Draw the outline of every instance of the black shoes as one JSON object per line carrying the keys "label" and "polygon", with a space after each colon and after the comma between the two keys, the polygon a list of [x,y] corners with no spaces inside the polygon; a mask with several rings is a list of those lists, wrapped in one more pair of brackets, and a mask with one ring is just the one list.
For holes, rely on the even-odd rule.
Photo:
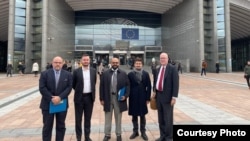
{"label": "black shoes", "polygon": [[93,140],[89,137],[85,137],[85,141],[91,141]]}
{"label": "black shoes", "polygon": [[139,133],[137,132],[133,132],[131,136],[130,135],[130,139],[133,139],[137,137],[138,135],[139,137]]}
{"label": "black shoes", "polygon": [[142,133],[141,134],[141,138],[142,136],[143,140],[147,141],[148,139],[148,138],[145,132],[144,132]]}
{"label": "black shoes", "polygon": [[122,141],[122,137],[121,136],[117,136],[117,141]]}
{"label": "black shoes", "polygon": [[103,140],[103,141],[107,141],[112,137],[108,136],[105,136]]}
{"label": "black shoes", "polygon": [[[133,132],[131,136],[130,135],[130,139],[135,139],[138,135],[139,137],[139,133],[137,132]],[[148,139],[148,138],[145,132],[143,132],[142,131],[141,136],[143,139],[143,140],[147,141]]]}
{"label": "black shoes", "polygon": [[[112,137],[108,136],[105,136],[103,140],[103,141],[107,141]],[[117,141],[122,141],[122,137],[121,136],[117,136]]]}

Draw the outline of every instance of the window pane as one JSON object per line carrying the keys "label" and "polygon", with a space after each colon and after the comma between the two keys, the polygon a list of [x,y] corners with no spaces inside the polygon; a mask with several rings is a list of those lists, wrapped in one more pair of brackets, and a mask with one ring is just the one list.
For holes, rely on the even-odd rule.
{"label": "window pane", "polygon": [[26,6],[26,2],[23,0],[16,0],[16,7],[25,8]]}
{"label": "window pane", "polygon": [[18,33],[25,33],[25,26],[17,25],[15,25],[15,32]]}
{"label": "window pane", "polygon": [[27,10],[23,9],[17,8],[15,10],[15,15],[20,16],[25,16],[26,15],[25,12]]}
{"label": "window pane", "polygon": [[25,19],[26,18],[22,17],[15,16],[15,24],[25,25]]}

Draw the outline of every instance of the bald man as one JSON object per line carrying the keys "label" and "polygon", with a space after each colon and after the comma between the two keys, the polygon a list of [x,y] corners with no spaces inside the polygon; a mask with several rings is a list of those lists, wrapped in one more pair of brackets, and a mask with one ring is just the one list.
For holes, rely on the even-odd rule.
{"label": "bald man", "polygon": [[[117,58],[112,58],[111,63],[111,68],[108,70],[104,71],[102,75],[101,74],[100,87],[100,102],[103,107],[105,114],[105,126],[104,131],[105,135],[103,141],[108,141],[111,137],[112,118],[112,114],[114,110],[114,114],[116,126],[115,130],[117,138],[117,141],[122,141],[121,132],[121,126],[122,112],[126,111],[128,108],[127,103],[127,99],[129,96],[130,87],[129,86],[129,80],[127,75],[125,71],[119,69],[119,59]],[[118,92],[121,88],[125,87],[126,91],[125,95],[118,100]]]}
{"label": "bald man", "polygon": [[173,64],[168,63],[169,58],[167,53],[164,52],[160,54],[160,62],[161,66],[156,70],[156,74],[154,76],[154,83],[153,88],[154,94],[153,94],[156,98],[157,104],[158,118],[160,133],[160,138],[156,139],[156,141],[172,141],[173,139],[173,111],[174,105],[176,102],[176,98],[178,97],[179,85],[179,77],[177,69],[172,65]]}
{"label": "bald man", "polygon": [[[45,141],[51,141],[54,119],[56,119],[56,137],[55,141],[63,141],[64,139],[66,129],[65,126],[65,121],[67,113],[68,105],[68,96],[70,93],[72,89],[72,77],[71,73],[62,69],[63,63],[63,59],[59,56],[57,56],[53,58],[52,64],[53,68],[51,68],[42,72],[40,76],[39,83],[39,90],[42,96],[40,105],[41,111],[42,109],[43,121],[42,140]],[[65,111],[54,113],[50,113],[49,111],[49,107],[51,101],[54,105],[56,105],[62,102],[67,102],[67,107]]]}

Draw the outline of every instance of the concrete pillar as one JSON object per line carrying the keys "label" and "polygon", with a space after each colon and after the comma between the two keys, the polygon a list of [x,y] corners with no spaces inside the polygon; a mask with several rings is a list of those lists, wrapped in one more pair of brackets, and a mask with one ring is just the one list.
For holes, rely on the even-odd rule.
{"label": "concrete pillar", "polygon": [[14,39],[15,23],[15,0],[9,0],[9,19],[8,23],[9,21],[8,26],[9,24],[8,29],[8,52],[7,50],[8,54],[7,63],[12,63],[14,68],[17,66],[14,66],[14,59],[13,61],[14,57],[13,59],[14,55]]}
{"label": "concrete pillar", "polygon": [[32,52],[33,46],[31,40],[31,35],[33,34],[29,34],[32,32],[32,22],[31,18],[32,20],[32,18],[30,14],[32,13],[31,5],[31,1],[26,1],[26,29],[25,33],[26,32],[25,49],[25,63],[26,67],[25,71],[30,73],[32,69],[32,63],[33,65],[32,59],[33,55]]}
{"label": "concrete pillar", "polygon": [[232,63],[231,48],[231,35],[230,20],[230,7],[229,0],[225,0],[225,8],[224,6],[225,10],[225,33],[226,37],[225,35],[226,51],[226,72],[232,72]]}
{"label": "concrete pillar", "polygon": [[43,4],[42,6],[43,10],[42,17],[43,20],[42,21],[43,28],[42,29],[42,41],[41,56],[41,71],[45,70],[46,69],[47,61],[47,53],[48,41],[49,41],[51,40],[47,40],[51,38],[52,40],[52,37],[48,37],[48,20],[49,14],[48,10],[49,4],[48,6],[49,0],[43,0]]}

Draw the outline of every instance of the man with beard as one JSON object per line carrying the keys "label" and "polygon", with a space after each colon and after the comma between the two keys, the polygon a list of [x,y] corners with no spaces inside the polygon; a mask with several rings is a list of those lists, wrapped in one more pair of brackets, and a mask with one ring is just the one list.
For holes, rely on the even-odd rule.
{"label": "man with beard", "polygon": [[[100,84],[100,91],[99,89],[100,95],[100,102],[104,109],[105,115],[105,125],[104,130],[105,136],[103,140],[104,141],[108,141],[111,137],[112,117],[113,111],[115,112],[114,113],[116,128],[115,130],[117,138],[117,141],[122,141],[121,132],[121,126],[122,112],[126,111],[128,108],[127,103],[127,99],[129,95],[130,90],[128,77],[125,71],[119,69],[119,59],[117,58],[112,58],[111,63],[111,68],[108,70],[104,71],[101,77]],[[121,99],[118,99],[118,92],[123,88],[125,88],[125,92]]]}
{"label": "man with beard", "polygon": [[73,86],[72,86],[75,91],[74,99],[75,111],[75,128],[77,141],[81,141],[82,135],[82,120],[84,114],[84,129],[85,141],[93,141],[90,137],[91,127],[91,120],[93,109],[95,98],[95,94],[96,78],[96,69],[90,67],[90,57],[88,54],[84,54],[81,59],[81,61],[82,67],[77,68],[73,73]]}
{"label": "man with beard", "polygon": [[128,114],[132,116],[133,130],[133,132],[129,139],[133,139],[139,136],[138,129],[139,131],[138,118],[139,116],[140,118],[140,128],[141,136],[144,140],[148,140],[148,138],[146,134],[146,127],[145,129],[146,124],[146,120],[145,116],[148,112],[147,103],[148,105],[150,101],[151,91],[151,83],[150,79],[149,74],[147,71],[143,70],[142,65],[143,67],[142,59],[138,58],[136,58],[134,62],[134,70],[129,73],[128,75],[130,82],[130,88],[129,105],[129,109]]}
{"label": "man with beard", "polygon": [[[63,63],[63,58],[59,56],[57,56],[53,58],[52,64],[53,68],[46,70],[42,72],[39,81],[39,90],[42,96],[40,104],[40,108],[42,112],[43,127],[42,132],[42,140],[45,141],[51,141],[52,135],[52,131],[54,123],[54,119],[55,121],[55,128],[56,130],[55,141],[63,141],[65,136],[66,128],[65,122],[67,114],[68,108],[68,97],[72,89],[72,76],[69,72],[62,69]],[[57,105],[66,102],[66,109],[60,112],[52,113],[50,111],[50,103]]]}

